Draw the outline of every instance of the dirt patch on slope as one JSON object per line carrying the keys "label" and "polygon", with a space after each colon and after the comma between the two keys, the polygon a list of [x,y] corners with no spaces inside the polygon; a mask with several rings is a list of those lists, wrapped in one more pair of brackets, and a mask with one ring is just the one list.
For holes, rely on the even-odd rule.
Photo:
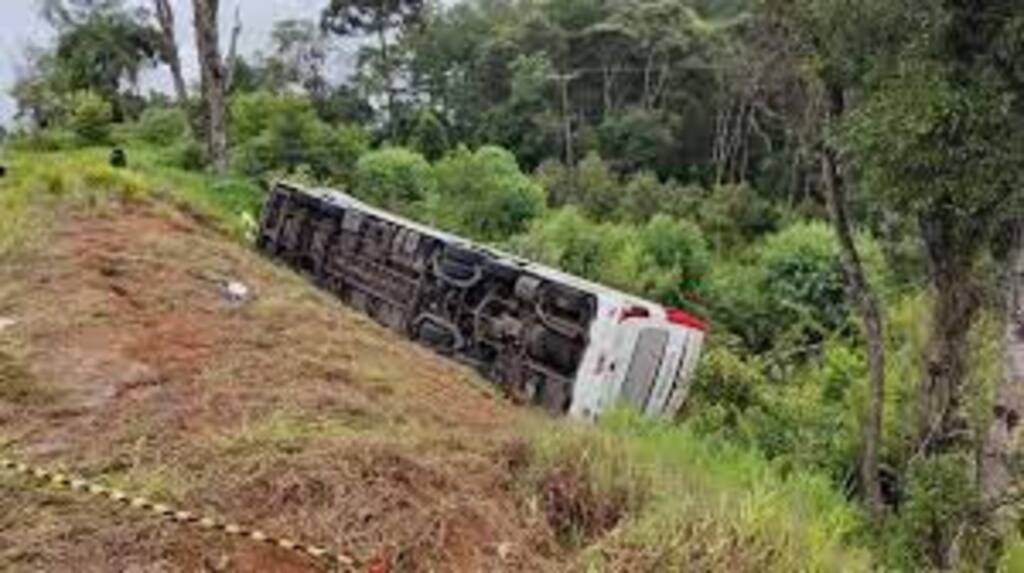
{"label": "dirt patch on slope", "polygon": [[[68,215],[41,248],[0,262],[0,314],[18,322],[0,332],[0,377],[18,377],[18,399],[0,393],[0,449],[34,463],[61,467],[146,495],[350,553],[387,571],[536,571],[558,566],[560,552],[545,518],[510,487],[507,468],[498,463],[503,446],[528,414],[505,403],[470,373],[440,359],[340,305],[301,279],[214,233],[186,215],[159,205],[132,203],[89,215]],[[0,568],[5,570],[152,571],[315,571],[310,563],[280,550],[209,536],[60,493],[0,478]],[[222,297],[222,284],[231,279],[248,285],[254,296],[241,304]]]}

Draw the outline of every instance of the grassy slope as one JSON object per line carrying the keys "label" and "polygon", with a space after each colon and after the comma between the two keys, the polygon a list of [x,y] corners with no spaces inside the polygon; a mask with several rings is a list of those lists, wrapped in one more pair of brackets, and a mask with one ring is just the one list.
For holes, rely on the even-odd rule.
{"label": "grassy slope", "polygon": [[[16,314],[28,324],[0,334],[0,447],[36,461],[68,467],[172,502],[183,502],[407,567],[614,570],[864,570],[869,556],[850,545],[861,518],[818,478],[798,474],[784,478],[757,456],[697,437],[686,431],[615,414],[599,428],[578,427],[508,406],[464,370],[450,366],[337,305],[289,273],[272,267],[223,236],[243,237],[260,200],[252,185],[160,167],[160,150],[129,150],[130,171],[114,171],[104,165],[104,150],[10,157],[11,176],[0,184],[0,314]],[[183,569],[220,551],[219,546],[152,523],[134,524],[124,516],[81,506],[64,496],[34,493],[3,478],[6,518],[0,519],[0,566],[31,569],[72,557],[99,569],[159,558]],[[227,273],[256,285],[257,299],[241,312],[223,308],[212,285]],[[237,547],[227,553],[235,569],[257,568],[280,555],[254,555]],[[78,368],[52,369],[59,356],[72,356]],[[130,393],[128,401],[95,398]],[[183,216],[170,203],[202,217]]]}

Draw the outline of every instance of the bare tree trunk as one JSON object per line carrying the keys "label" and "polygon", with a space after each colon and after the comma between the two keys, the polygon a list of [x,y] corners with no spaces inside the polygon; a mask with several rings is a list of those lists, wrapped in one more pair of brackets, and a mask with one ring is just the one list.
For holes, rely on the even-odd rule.
{"label": "bare tree trunk", "polygon": [[571,74],[560,74],[558,78],[560,82],[560,90],[562,106],[563,126],[563,136],[565,144],[565,162],[569,169],[571,174],[575,174],[575,161],[573,141],[570,102],[568,89],[570,80],[575,76]]}
{"label": "bare tree trunk", "polygon": [[651,48],[645,63],[643,73],[643,93],[642,97],[643,107],[646,111],[650,109],[650,98],[654,61],[656,54],[654,48]]}
{"label": "bare tree trunk", "polygon": [[602,113],[604,117],[610,116],[613,110],[612,88],[613,90],[614,73],[609,64],[605,63],[602,67],[602,89],[603,111]]}
{"label": "bare tree trunk", "polygon": [[712,151],[712,161],[716,170],[715,181],[715,185],[723,185],[725,181],[730,153],[729,149],[731,117],[732,111],[732,101],[730,97],[730,101],[716,112],[715,123],[715,133]]}
{"label": "bare tree trunk", "polygon": [[[884,398],[885,356],[883,340],[883,324],[878,301],[866,276],[853,236],[852,228],[848,213],[845,183],[840,174],[835,150],[826,145],[821,154],[823,185],[831,219],[840,247],[840,260],[844,275],[848,297],[854,302],[862,322],[868,351],[869,380],[869,400],[863,428],[863,453],[860,470],[866,503],[870,512],[876,519],[882,515],[884,507],[879,479],[879,456]],[[832,89],[829,95],[829,119],[837,119],[843,112],[844,104],[842,90]]]}
{"label": "bare tree trunk", "polygon": [[[1013,240],[1005,286],[1004,375],[996,393],[992,419],[983,441],[979,467],[979,480],[983,499],[1000,511],[1003,499],[1011,493],[1013,476],[1010,457],[1014,449],[1013,437],[1024,412],[1024,221],[1018,221],[1013,228]],[[1005,524],[1006,519],[997,519]]]}
{"label": "bare tree trunk", "polygon": [[195,32],[203,95],[206,112],[206,132],[208,149],[214,169],[219,175],[227,172],[228,152],[226,126],[226,76],[220,53],[217,21],[218,17],[219,0],[193,0]]}
{"label": "bare tree trunk", "polygon": [[187,102],[188,96],[175,35],[175,20],[173,10],[170,4],[170,0],[155,0],[155,9],[161,35],[163,56],[171,72],[175,91],[178,102],[184,106]]}
{"label": "bare tree trunk", "polygon": [[225,92],[229,92],[233,86],[234,74],[237,61],[237,52],[238,42],[243,29],[240,8],[240,4],[236,4],[234,14],[234,22],[232,30],[226,62]]}
{"label": "bare tree trunk", "polygon": [[378,42],[381,54],[381,69],[382,77],[385,87],[386,102],[388,113],[388,134],[393,139],[396,134],[396,118],[397,114],[396,105],[396,100],[393,82],[392,68],[388,43],[387,41],[385,25],[382,21],[377,28]]}

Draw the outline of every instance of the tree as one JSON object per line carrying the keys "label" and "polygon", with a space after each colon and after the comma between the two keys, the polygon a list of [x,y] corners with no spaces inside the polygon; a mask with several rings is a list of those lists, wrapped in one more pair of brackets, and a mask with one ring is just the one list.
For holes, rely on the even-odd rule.
{"label": "tree", "polygon": [[[1005,269],[1003,290],[1004,320],[1004,372],[996,391],[989,425],[984,434],[979,463],[979,479],[982,498],[991,510],[997,531],[1004,532],[1011,529],[1021,514],[1021,508],[1013,503],[1021,492],[1014,489],[1019,479],[1019,468],[1014,467],[1013,459],[1020,446],[1017,430],[1024,414],[1024,216],[1013,212],[1006,226],[1008,230],[995,245],[1006,254],[1000,258]],[[1024,56],[1024,13],[1017,13],[1001,27],[1001,33],[991,41],[996,50],[991,53],[993,65],[1010,90],[1016,95],[1013,112],[1019,121],[1024,121],[1024,69],[1018,64]]]}
{"label": "tree", "polygon": [[161,39],[158,32],[147,24],[148,17],[145,12],[128,10],[122,2],[113,0],[98,2],[63,2],[56,0],[44,3],[44,15],[57,32],[57,36],[53,65],[59,92],[92,91],[112,103],[115,120],[123,119],[125,112],[124,83],[135,86],[141,70],[155,62],[160,52]]}
{"label": "tree", "polygon": [[108,142],[110,134],[110,127],[113,117],[111,106],[109,102],[97,94],[90,92],[77,92],[71,98],[71,102],[69,106],[69,126],[82,141],[88,144],[103,144]]}
{"label": "tree", "polygon": [[[690,0],[665,0],[618,3],[599,0],[572,0],[493,2],[477,0],[427,11],[423,25],[402,36],[400,47],[408,62],[408,85],[412,99],[429,102],[450,128],[454,137],[472,144],[498,144],[513,151],[522,164],[532,169],[556,153],[570,165],[600,147],[601,154],[626,170],[633,165],[656,170],[659,176],[693,177],[697,171],[689,164],[707,162],[715,89],[715,44],[723,41],[732,23],[705,19]],[[629,157],[629,146],[643,153],[638,159]],[[748,161],[753,172],[755,157]]]}
{"label": "tree", "polygon": [[276,23],[271,33],[272,51],[264,63],[268,74],[274,78],[270,83],[279,88],[289,85],[297,85],[304,89],[315,102],[327,98],[329,87],[325,70],[329,53],[329,46],[324,35],[312,20],[298,19],[286,19]]}
{"label": "tree", "polygon": [[225,92],[231,92],[234,79],[234,74],[238,67],[238,43],[243,30],[243,25],[241,15],[241,5],[236,3],[228,51],[224,62],[225,76]]}
{"label": "tree", "polygon": [[[835,150],[827,146],[821,151],[822,183],[831,220],[840,246],[840,259],[843,270],[848,297],[854,302],[862,323],[867,344],[870,385],[869,398],[863,432],[863,450],[861,468],[861,477],[868,506],[877,519],[884,509],[879,474],[879,462],[884,398],[885,368],[884,328],[878,298],[864,270],[860,254],[854,240],[852,223],[847,204],[846,185],[840,174]],[[836,101],[833,113],[841,113],[841,109]]]}
{"label": "tree", "polygon": [[1013,490],[1015,475],[1012,460],[1015,442],[1015,433],[1024,414],[1024,225],[1018,220],[1011,224],[1008,239],[1011,246],[1005,260],[1006,268],[1004,292],[1004,375],[996,390],[991,421],[985,430],[979,462],[979,476],[982,499],[998,514],[1010,514],[997,519],[1000,529],[1012,524],[1011,518],[1020,512],[1007,503],[1014,501],[1010,496],[1021,494]]}
{"label": "tree", "polygon": [[356,195],[378,206],[409,215],[423,216],[423,202],[436,191],[435,178],[430,165],[421,155],[403,148],[385,148],[365,154],[356,164],[353,188]]}
{"label": "tree", "polygon": [[[919,413],[915,454],[931,458],[972,450],[975,434],[966,412],[967,336],[980,307],[982,274],[978,266],[1000,222],[1019,213],[1024,173],[1024,136],[1012,105],[1012,86],[998,72],[999,43],[1014,13],[1011,4],[937,3],[907,0],[897,7],[884,6],[890,22],[899,24],[888,28],[885,40],[863,49],[872,56],[864,85],[867,95],[847,116],[837,141],[854,163],[861,183],[881,207],[915,220],[927,263],[927,275],[932,296],[931,327],[919,389]],[[934,544],[927,555],[937,567],[953,566],[953,540]]]}
{"label": "tree", "polygon": [[201,74],[201,89],[203,94],[207,145],[210,158],[215,171],[220,174],[226,173],[228,165],[228,149],[226,115],[226,98],[227,80],[225,67],[221,59],[219,44],[218,19],[219,0],[193,0],[194,24],[198,57]]}
{"label": "tree", "polygon": [[712,29],[710,25],[702,20],[695,10],[688,3],[677,0],[662,0],[654,2],[639,0],[631,0],[617,5],[616,13],[607,21],[607,29],[614,30],[630,39],[630,49],[639,67],[640,82],[639,107],[645,110],[659,109],[665,107],[665,94],[678,74],[680,65],[688,63],[693,65],[701,47],[699,35]]}
{"label": "tree", "polygon": [[996,223],[1014,203],[1022,184],[1021,135],[1004,103],[1001,87],[981,73],[956,68],[956,59],[975,59],[972,54],[946,54],[943,45],[952,34],[951,28],[930,29],[931,41],[924,54],[909,54],[925,60],[916,71],[892,71],[850,120],[845,140],[848,150],[858,159],[866,182],[882,200],[917,219],[925,248],[929,278],[936,297],[932,320],[934,330],[927,354],[927,368],[922,379],[920,449],[941,452],[963,441],[962,417],[965,339],[979,305],[976,263]]}
{"label": "tree", "polygon": [[805,111],[800,113],[810,123],[802,131],[809,132],[821,169],[820,184],[838,243],[846,290],[860,317],[868,350],[870,389],[867,410],[864,415],[863,440],[860,473],[864,496],[871,513],[878,519],[884,509],[879,478],[879,454],[882,426],[885,367],[882,315],[874,288],[868,280],[861,261],[862,257],[853,239],[854,231],[847,204],[848,182],[843,176],[838,151],[824,134],[843,120],[846,112],[846,92],[859,84],[864,52],[862,40],[872,34],[853,31],[848,23],[851,11],[862,17],[878,16],[874,1],[854,5],[849,0],[799,0],[795,2],[779,1],[774,7],[784,26],[794,32],[796,57],[812,64],[805,65],[803,77]]}
{"label": "tree", "polygon": [[320,121],[309,98],[293,94],[277,95],[264,91],[238,94],[231,100],[231,139],[235,148],[235,165],[251,175],[261,175],[269,171],[280,170],[290,174],[300,171],[318,180],[348,185],[356,162],[366,150],[367,140],[361,129],[343,125],[335,128]]}
{"label": "tree", "polygon": [[487,146],[472,152],[463,147],[451,153],[437,164],[434,169],[437,187],[428,205],[431,218],[437,224],[483,241],[499,241],[526,230],[530,222],[542,214],[545,207],[545,193],[529,177],[521,172],[512,154],[503,148]]}
{"label": "tree", "polygon": [[161,48],[162,58],[166,62],[171,73],[175,91],[179,104],[185,105],[188,99],[187,89],[182,70],[175,32],[175,19],[173,9],[169,0],[154,0],[154,5],[161,38]]}
{"label": "tree", "polygon": [[62,117],[64,110],[61,81],[57,74],[56,58],[53,52],[31,47],[27,51],[27,63],[20,72],[11,92],[17,107],[17,117],[28,119],[36,128],[44,129],[58,122]]}
{"label": "tree", "polygon": [[376,65],[372,67],[380,81],[386,99],[387,119],[390,135],[394,135],[394,123],[397,119],[396,58],[389,35],[397,33],[399,35],[410,25],[418,20],[423,8],[423,0],[332,0],[321,14],[321,25],[323,29],[340,36],[375,36],[377,41]]}
{"label": "tree", "polygon": [[441,158],[449,149],[449,142],[446,128],[433,112],[428,109],[422,109],[415,117],[409,136],[409,145],[421,153],[430,161],[435,161]]}

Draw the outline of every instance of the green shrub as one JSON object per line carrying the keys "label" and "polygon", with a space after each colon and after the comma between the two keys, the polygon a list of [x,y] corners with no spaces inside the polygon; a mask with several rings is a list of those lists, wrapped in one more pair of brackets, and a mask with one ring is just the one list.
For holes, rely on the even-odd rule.
{"label": "green shrub", "polygon": [[52,128],[44,130],[31,130],[17,133],[11,136],[9,143],[10,148],[17,151],[34,152],[51,152],[74,149],[78,146],[79,142],[75,132],[63,129]]}
{"label": "green shrub", "polygon": [[580,209],[586,216],[597,221],[611,220],[617,217],[623,196],[620,182],[609,166],[596,153],[590,152],[573,170],[557,160],[547,160],[539,166],[534,175],[535,179],[547,192],[553,206],[574,206]]}
{"label": "green shrub", "polygon": [[621,185],[617,177],[606,163],[595,153],[590,153],[576,167],[575,182],[571,185],[569,194],[570,202],[579,205],[587,215],[592,217],[599,221],[610,220],[618,213],[623,194]]}
{"label": "green shrub", "polygon": [[710,265],[710,257],[705,239],[699,227],[690,221],[674,219],[668,215],[660,214],[651,219],[647,224],[639,230],[639,240],[645,260],[646,275],[643,279],[642,291],[660,300],[673,304],[682,304],[682,294],[698,291]]}
{"label": "green shrub", "polygon": [[318,130],[312,146],[309,161],[311,170],[315,176],[321,179],[334,181],[347,186],[352,184],[357,162],[369,149],[369,137],[364,129],[358,126],[342,125],[332,128],[325,125],[323,129]]}
{"label": "green shrub", "polygon": [[529,258],[541,261],[582,277],[599,280],[609,278],[617,245],[627,242],[612,236],[608,229],[587,219],[577,208],[570,206],[553,211],[547,216],[536,221],[528,234],[517,238],[511,245],[514,250]]}
{"label": "green shrub", "polygon": [[58,171],[48,171],[36,175],[36,180],[34,186],[34,190],[53,196],[62,196],[72,191],[72,176]]}
{"label": "green shrub", "polygon": [[560,207],[569,204],[572,199],[572,188],[571,173],[562,162],[554,159],[547,159],[541,163],[533,173],[533,177],[536,183],[546,191],[549,207]]}
{"label": "green shrub", "polygon": [[750,242],[760,236],[776,231],[781,225],[781,215],[771,202],[758,195],[750,186],[743,184],[718,186],[699,204],[699,222],[715,246],[721,249],[731,249]]}
{"label": "green shrub", "polygon": [[544,191],[519,169],[514,156],[503,148],[486,146],[472,152],[462,147],[434,166],[436,192],[429,204],[431,220],[440,226],[454,230],[483,241],[506,240],[513,235],[525,231],[532,220],[543,212],[546,202]]}
{"label": "green shrub", "polygon": [[111,104],[101,96],[93,92],[76,92],[71,98],[68,126],[85,144],[90,145],[107,143],[110,139],[111,127],[113,119],[113,110]]}
{"label": "green shrub", "polygon": [[87,166],[81,174],[84,191],[87,197],[103,198],[111,195],[124,199],[136,199],[144,195],[148,188],[144,178],[128,170],[114,168],[104,163]]}
{"label": "green shrub", "polygon": [[671,151],[675,142],[672,118],[666,114],[638,109],[634,109],[621,114],[607,116],[598,129],[598,137],[601,156],[607,158],[619,173],[630,173],[645,169],[664,171],[666,160],[665,153]]}
{"label": "green shrub", "polygon": [[720,328],[740,337],[749,351],[757,353],[769,349],[773,344],[780,325],[774,316],[772,306],[769,301],[770,293],[763,290],[764,278],[764,271],[757,263],[756,258],[737,257],[731,260],[721,260],[713,265],[706,281],[706,289],[713,322]]}
{"label": "green shrub", "polygon": [[258,91],[239,94],[233,97],[230,102],[230,129],[231,141],[237,145],[243,145],[262,134],[267,130],[274,119],[281,116],[290,117],[299,117],[312,110],[312,105],[308,99],[295,96],[281,96],[265,91]]}
{"label": "green shrub", "polygon": [[171,147],[167,148],[166,153],[162,154],[162,159],[165,165],[189,171],[202,171],[208,165],[206,150],[203,145],[189,138],[178,142]]}
{"label": "green shrub", "polygon": [[188,133],[188,117],[184,110],[172,107],[158,107],[152,106],[145,109],[135,126],[135,135],[148,143],[163,145],[174,145]]}
{"label": "green shrub", "polygon": [[706,435],[717,434],[736,438],[747,411],[760,403],[760,393],[765,382],[760,363],[755,357],[744,357],[723,344],[709,344],[703,353],[697,368],[685,409],[682,414],[698,432]]}
{"label": "green shrub", "polygon": [[896,521],[896,534],[888,541],[893,544],[889,552],[890,560],[911,569],[934,567],[943,567],[946,561],[946,551],[955,542],[967,542],[968,524],[971,509],[977,501],[977,489],[973,481],[974,463],[973,457],[964,453],[950,453],[917,458],[911,463],[907,475],[906,500]]}
{"label": "green shrub", "polygon": [[773,314],[780,323],[792,325],[803,322],[807,329],[816,330],[821,333],[833,331],[843,326],[848,318],[842,271],[838,259],[838,247],[831,228],[825,223],[813,222],[793,225],[779,233],[768,237],[761,248],[759,263],[763,270],[763,286],[772,288],[769,302],[772,306]]}
{"label": "green shrub", "polygon": [[767,456],[788,468],[810,468],[819,473],[830,476],[837,487],[843,487],[851,469],[857,467],[861,441],[862,412],[866,403],[867,369],[862,349],[845,340],[837,338],[826,343],[814,358],[801,361],[801,357],[770,356],[762,358],[769,370],[777,369],[770,385],[764,388],[759,407],[750,411],[744,422],[744,437]]}
{"label": "green shrub", "polygon": [[535,222],[528,234],[517,238],[509,244],[511,248],[527,257],[547,263],[571,273],[627,291],[659,300],[667,304],[682,304],[686,295],[698,290],[709,265],[709,255],[699,228],[691,222],[673,219],[664,215],[656,217],[643,227],[614,223],[597,223],[583,215],[578,208],[571,206],[556,210]]}
{"label": "green shrub", "polygon": [[410,215],[419,213],[422,217],[422,204],[435,188],[434,175],[430,165],[422,155],[404,148],[394,147],[382,149],[365,154],[356,163],[353,184],[353,192],[359,197],[383,208]]}
{"label": "green shrub", "polygon": [[423,109],[417,114],[410,133],[408,141],[409,146],[423,155],[430,161],[435,161],[444,156],[450,146],[446,128],[433,112],[427,109]]}
{"label": "green shrub", "polygon": [[256,92],[237,96],[231,103],[232,133],[236,147],[235,164],[239,170],[251,176],[260,176],[270,172],[279,172],[288,175],[300,172],[309,173],[316,181],[332,181],[344,184],[350,183],[355,163],[368,147],[368,138],[361,128],[349,126],[333,128],[319,120],[310,99],[296,96],[280,96],[264,92]]}
{"label": "green shrub", "polygon": [[[717,264],[708,283],[708,292],[713,304],[713,313],[729,330],[742,335],[752,351],[763,351],[770,347],[803,346],[819,342],[831,332],[848,331],[854,323],[850,321],[850,307],[845,297],[843,276],[839,261],[838,244],[829,225],[822,222],[806,222],[792,225],[754,245],[745,252],[735,254],[730,262]],[[889,280],[880,247],[868,235],[856,239],[868,279],[883,297],[887,295]]]}
{"label": "green shrub", "polygon": [[633,174],[629,177],[622,190],[622,198],[620,206],[620,217],[638,223],[644,223],[657,214],[666,214],[694,219],[698,217],[698,206],[702,197],[702,190],[695,186],[683,186],[672,180],[663,183],[653,171],[642,171]]}
{"label": "green shrub", "polygon": [[326,129],[317,118],[309,100],[292,97],[279,97],[269,101],[257,100],[268,107],[262,110],[250,104],[249,97],[257,97],[261,94],[245,95],[233,103],[232,118],[237,125],[234,130],[237,134],[241,166],[244,172],[251,175],[258,175],[272,170],[295,171],[301,166],[309,164],[312,155],[319,151],[318,146],[322,145]]}

